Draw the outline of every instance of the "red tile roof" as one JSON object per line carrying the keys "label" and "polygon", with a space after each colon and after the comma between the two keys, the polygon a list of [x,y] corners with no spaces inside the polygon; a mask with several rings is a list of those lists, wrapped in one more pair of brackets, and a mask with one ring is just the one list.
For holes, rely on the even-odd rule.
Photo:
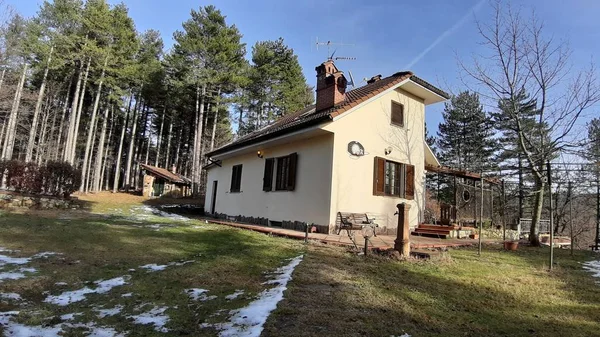
{"label": "red tile roof", "polygon": [[315,104],[300,110],[286,115],[280,118],[275,122],[263,128],[241,137],[228,144],[206,154],[207,158],[213,156],[279,136],[328,121],[338,116],[371,98],[383,92],[408,79],[424,87],[445,98],[449,98],[448,94],[425,81],[413,75],[412,72],[404,71],[406,72],[398,72],[390,76],[347,92],[345,101],[331,108],[315,111]]}
{"label": "red tile roof", "polygon": [[182,175],[172,172],[164,168],[161,168],[145,164],[139,164],[143,169],[150,173],[160,177],[173,183],[187,185],[191,184],[191,180],[187,178]]}

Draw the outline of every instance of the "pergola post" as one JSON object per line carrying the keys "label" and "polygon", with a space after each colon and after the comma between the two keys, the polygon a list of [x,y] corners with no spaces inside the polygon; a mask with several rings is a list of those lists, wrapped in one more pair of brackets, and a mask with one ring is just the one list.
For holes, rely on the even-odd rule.
{"label": "pergola post", "polygon": [[409,216],[409,211],[411,206],[406,203],[397,204],[398,214],[398,220],[397,237],[395,241],[394,250],[399,251],[401,256],[408,257],[410,254],[410,239]]}

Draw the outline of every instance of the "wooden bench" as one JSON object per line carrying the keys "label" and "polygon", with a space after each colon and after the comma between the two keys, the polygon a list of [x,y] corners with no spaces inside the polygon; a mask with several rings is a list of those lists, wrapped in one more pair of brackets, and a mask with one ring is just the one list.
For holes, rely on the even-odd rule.
{"label": "wooden bench", "polygon": [[362,230],[366,226],[372,226],[374,231],[374,236],[376,236],[375,231],[375,227],[379,226],[373,222],[375,219],[371,218],[365,213],[338,212],[336,220],[338,228],[338,236],[342,230],[346,230],[348,236],[352,241],[356,248],[358,247],[354,238],[354,231],[358,230]]}

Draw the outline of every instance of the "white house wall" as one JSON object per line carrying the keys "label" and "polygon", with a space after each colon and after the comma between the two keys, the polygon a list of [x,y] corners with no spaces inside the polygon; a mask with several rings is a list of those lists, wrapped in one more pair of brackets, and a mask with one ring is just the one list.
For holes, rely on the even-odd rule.
{"label": "white house wall", "polygon": [[[410,203],[410,225],[414,228],[418,223],[424,206],[423,202],[424,178],[424,113],[425,108],[422,100],[398,88],[350,112],[341,115],[338,120],[325,126],[324,129],[335,133],[332,185],[332,196],[330,224],[335,224],[336,212],[366,212],[375,217],[378,224],[387,228],[397,228],[397,218],[394,214],[398,203],[405,202]],[[392,161],[415,165],[415,200],[408,200],[386,196],[374,196],[373,191],[374,157],[382,157]],[[391,125],[391,100],[404,104],[404,128]],[[350,141],[356,141],[364,145],[365,155],[358,157],[350,155],[347,150]],[[388,156],[384,150],[389,147],[393,149]]]}
{"label": "white house wall", "polygon": [[[333,152],[333,134],[326,134],[281,145],[261,148],[264,155],[262,159],[258,157],[256,151],[238,155],[222,160],[222,167],[213,167],[208,170],[207,189],[205,203],[205,209],[210,212],[213,192],[213,181],[218,180],[218,185],[215,212],[232,216],[238,215],[267,218],[272,221],[301,221],[323,225],[328,225],[330,217],[332,160]],[[263,178],[266,158],[285,156],[294,152],[298,154],[296,183],[294,191],[279,191],[263,192]],[[241,193],[230,193],[232,166],[242,164]],[[274,177],[277,169],[275,164]]]}

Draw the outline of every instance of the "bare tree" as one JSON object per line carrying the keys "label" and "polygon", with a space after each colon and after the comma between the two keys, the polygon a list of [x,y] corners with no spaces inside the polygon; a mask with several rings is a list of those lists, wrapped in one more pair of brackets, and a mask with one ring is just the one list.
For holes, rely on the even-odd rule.
{"label": "bare tree", "polygon": [[[574,71],[569,61],[571,53],[567,42],[556,40],[546,35],[544,25],[533,12],[530,17],[524,18],[521,11],[497,0],[493,5],[493,15],[490,20],[478,21],[477,26],[485,53],[474,55],[471,64],[459,61],[461,67],[465,74],[466,83],[483,97],[495,102],[502,100],[509,103],[505,118],[510,122],[516,133],[519,150],[527,163],[535,182],[535,198],[532,224],[529,238],[532,245],[539,245],[538,232],[546,186],[544,167],[545,163],[553,158],[560,152],[578,144],[577,133],[574,129],[579,126],[578,122],[591,107],[600,100],[600,93],[593,64],[581,71]],[[520,111],[519,98],[525,91],[537,104],[537,123],[533,130],[525,127],[525,115]]]}

